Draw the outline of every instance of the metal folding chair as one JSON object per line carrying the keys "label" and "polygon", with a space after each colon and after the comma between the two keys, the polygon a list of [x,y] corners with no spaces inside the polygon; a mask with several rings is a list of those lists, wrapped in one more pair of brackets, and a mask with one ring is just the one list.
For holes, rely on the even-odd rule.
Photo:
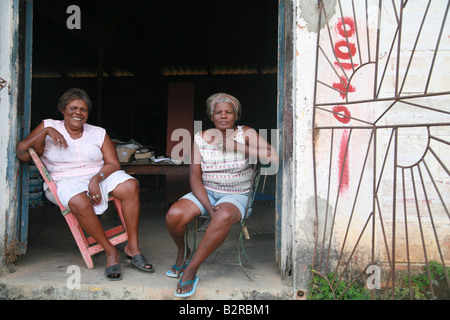
{"label": "metal folding chair", "polygon": [[[103,247],[92,237],[86,237],[74,214],[70,210],[69,208],[65,208],[61,203],[57,195],[57,188],[47,169],[34,149],[31,148],[27,150],[31,156],[41,175],[47,184],[59,207],[70,229],[83,258],[88,268],[90,269],[94,268],[92,256],[99,252],[103,251]],[[121,201],[113,196],[109,196],[108,201],[113,201],[119,217],[121,221],[121,225],[119,225],[106,231],[106,235],[111,243],[115,246],[128,240],[128,235],[126,229],[121,206]]]}
{"label": "metal folding chair", "polygon": [[[251,186],[244,216],[240,223],[241,227],[238,240],[238,244],[237,248],[238,254],[238,262],[241,269],[246,276],[250,281],[254,281],[253,280],[246,271],[242,262],[242,256],[244,256],[251,269],[253,268],[247,255],[245,249],[244,243],[244,239],[249,240],[250,236],[248,231],[246,225],[247,220],[251,213],[259,182],[261,174],[260,169],[259,163],[253,165],[253,173],[251,182]],[[193,241],[193,248],[189,257],[187,256],[188,233],[186,229],[185,236],[185,251],[184,260],[181,266],[182,267],[191,260],[196,250],[196,244],[197,232],[205,232],[211,220],[209,216],[205,217],[199,216],[194,220]]]}

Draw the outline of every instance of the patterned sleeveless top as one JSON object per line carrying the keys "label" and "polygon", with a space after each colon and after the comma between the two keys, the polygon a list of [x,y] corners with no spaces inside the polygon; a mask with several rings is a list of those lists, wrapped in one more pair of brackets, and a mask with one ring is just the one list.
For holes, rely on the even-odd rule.
{"label": "patterned sleeveless top", "polygon": [[[202,175],[202,179],[205,189],[222,193],[235,194],[244,194],[249,192],[250,188],[252,175],[253,171],[248,159],[244,154],[233,152],[228,152],[219,149],[207,143],[199,132],[195,134],[194,139],[198,146],[202,157],[201,163]],[[238,126],[238,130],[234,140],[241,144],[245,144],[243,126]]]}

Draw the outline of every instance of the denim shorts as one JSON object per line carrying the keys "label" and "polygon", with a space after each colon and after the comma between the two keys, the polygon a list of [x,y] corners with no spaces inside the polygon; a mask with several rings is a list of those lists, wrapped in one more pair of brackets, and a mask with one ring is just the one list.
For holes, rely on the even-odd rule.
{"label": "denim shorts", "polygon": [[[234,204],[240,210],[241,216],[241,220],[243,219],[247,205],[248,198],[248,194],[231,194],[221,193],[209,190],[206,190],[210,201],[211,205],[217,205],[221,203],[225,203],[226,202]],[[190,200],[195,203],[200,210],[202,216],[208,215],[207,211],[200,202],[194,195],[191,191],[180,199],[186,199]],[[247,218],[251,215],[251,209],[247,214]]]}

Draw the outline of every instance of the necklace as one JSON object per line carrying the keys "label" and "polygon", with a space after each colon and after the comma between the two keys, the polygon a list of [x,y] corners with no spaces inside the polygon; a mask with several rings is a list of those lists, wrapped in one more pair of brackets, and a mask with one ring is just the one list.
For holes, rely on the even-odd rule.
{"label": "necklace", "polygon": [[69,129],[66,125],[65,120],[64,122],[64,127],[66,131],[73,140],[77,140],[81,138],[84,132],[84,126],[82,126],[80,132],[77,134],[73,134],[69,131],[73,131],[73,130],[68,131],[70,130]]}
{"label": "necklace", "polygon": [[74,137],[73,138],[71,134],[71,136],[73,140],[77,140],[77,139],[81,138],[84,131],[84,129],[82,129],[80,133],[79,132],[78,136]]}
{"label": "necklace", "polygon": [[70,137],[74,140],[77,140],[81,138],[83,134],[84,130],[84,128],[82,128],[80,132],[77,134],[73,134],[67,131],[68,132]]}

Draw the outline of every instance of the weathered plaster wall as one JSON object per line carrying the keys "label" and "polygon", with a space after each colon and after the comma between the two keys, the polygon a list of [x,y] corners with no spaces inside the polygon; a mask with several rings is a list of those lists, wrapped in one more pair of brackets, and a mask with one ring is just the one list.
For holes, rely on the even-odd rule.
{"label": "weathered plaster wall", "polygon": [[[426,124],[439,123],[450,123],[448,94],[441,94],[450,91],[450,38],[450,23],[445,23],[433,69],[431,66],[447,4],[445,0],[432,2],[419,37],[420,23],[427,8],[427,1],[409,1],[400,16],[400,7],[383,1],[380,24],[378,24],[378,1],[355,1],[323,1],[326,16],[322,14],[320,28],[317,1],[297,0],[295,4],[296,11],[295,38],[295,69],[294,140],[295,178],[295,222],[293,246],[294,282],[298,288],[306,289],[309,278],[308,271],[315,255],[318,264],[322,253],[318,250],[330,243],[331,271],[339,257],[342,263],[350,261],[350,267],[366,267],[371,261],[374,247],[374,264],[386,264],[395,251],[395,260],[398,265],[407,262],[406,247],[406,226],[408,230],[409,261],[413,264],[424,262],[423,242],[426,248],[428,260],[440,260],[437,243],[441,245],[441,253],[448,263],[450,259],[449,237],[450,225],[446,208],[450,208],[450,181],[448,173],[429,151],[424,158],[440,192],[439,196],[422,162],[417,166],[428,146],[430,134],[448,142],[450,138],[450,126],[432,126],[429,133]],[[446,166],[450,163],[450,147],[433,139],[429,144]],[[397,151],[388,148],[393,126],[415,124],[413,128],[398,128]],[[398,170],[394,179],[394,161],[403,166],[413,167],[417,197],[415,202],[410,169]],[[440,93],[436,96],[419,97],[415,96],[432,93]],[[401,32],[396,35],[398,21],[401,21]],[[314,163],[316,167],[317,185],[314,184]],[[371,214],[374,210],[376,214],[374,229]],[[423,184],[419,176],[419,166],[424,177]],[[372,125],[378,127],[374,138]],[[313,123],[317,128],[313,139]],[[405,183],[405,197],[403,193],[403,176]],[[376,157],[373,142],[376,137]],[[422,109],[412,104],[427,106]],[[377,202],[372,195],[377,191]],[[320,29],[319,43],[316,38]],[[400,49],[396,44],[401,39]],[[422,242],[421,230],[425,236]],[[317,52],[317,43],[321,49]]]}
{"label": "weathered plaster wall", "polygon": [[13,249],[14,244],[11,239],[11,231],[15,223],[17,208],[18,210],[17,189],[17,180],[15,174],[19,162],[7,156],[15,152],[15,148],[17,133],[17,103],[15,97],[17,97],[17,77],[18,63],[17,48],[13,48],[17,45],[18,33],[18,1],[6,0],[7,1],[0,1],[0,77],[7,81],[7,85],[4,89],[0,90],[0,193],[0,268],[9,258],[9,251]]}

